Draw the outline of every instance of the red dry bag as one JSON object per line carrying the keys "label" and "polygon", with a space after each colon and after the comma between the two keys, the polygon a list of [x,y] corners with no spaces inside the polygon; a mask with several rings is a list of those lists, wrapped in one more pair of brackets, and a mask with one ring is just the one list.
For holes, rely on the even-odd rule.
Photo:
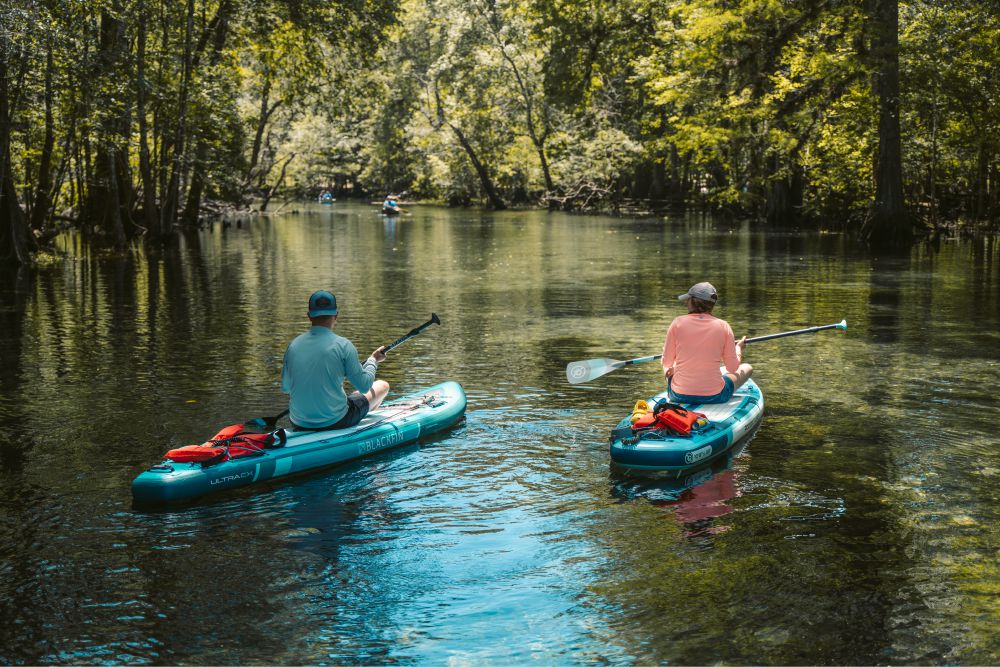
{"label": "red dry bag", "polygon": [[657,423],[681,435],[687,435],[691,433],[693,427],[699,419],[706,418],[706,415],[688,410],[678,405],[669,403],[661,404],[657,405],[655,411]]}
{"label": "red dry bag", "polygon": [[201,445],[189,445],[180,448],[171,450],[166,453],[165,458],[178,463],[197,462],[205,462],[224,458],[226,454],[226,448]]}

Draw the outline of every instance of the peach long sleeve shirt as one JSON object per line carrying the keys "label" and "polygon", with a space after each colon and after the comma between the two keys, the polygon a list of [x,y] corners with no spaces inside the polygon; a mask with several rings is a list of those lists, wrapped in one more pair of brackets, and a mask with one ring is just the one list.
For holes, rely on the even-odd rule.
{"label": "peach long sleeve shirt", "polygon": [[664,343],[661,363],[664,369],[674,367],[671,383],[673,392],[693,396],[711,396],[719,393],[725,387],[719,365],[724,365],[728,372],[736,372],[741,361],[732,329],[727,322],[710,314],[692,313],[674,319],[669,326]]}

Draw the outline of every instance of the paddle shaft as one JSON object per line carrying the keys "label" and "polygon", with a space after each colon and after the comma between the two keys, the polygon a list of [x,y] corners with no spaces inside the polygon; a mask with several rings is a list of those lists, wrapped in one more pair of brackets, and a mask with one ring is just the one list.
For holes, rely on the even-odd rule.
{"label": "paddle shaft", "polygon": [[436,314],[432,313],[431,319],[419,326],[413,329],[405,335],[385,346],[383,353],[386,353],[410,339],[418,335],[433,324],[440,324],[440,320]]}
{"label": "paddle shaft", "polygon": [[[829,324],[819,327],[810,327],[807,329],[800,329],[796,331],[784,331],[779,334],[769,334],[766,336],[758,336],[755,338],[747,338],[747,343],[758,343],[765,340],[773,340],[776,338],[783,338],[786,336],[798,336],[799,334],[812,333],[826,329],[835,329],[841,326],[838,324]],[[630,366],[633,364],[640,364],[649,361],[655,361],[663,358],[663,354],[655,354],[650,357],[641,357],[620,362],[621,366],[615,364],[616,369],[624,366]]]}
{"label": "paddle shaft", "polygon": [[842,323],[812,327],[791,331],[767,335],[747,339],[746,343],[758,342],[780,338],[784,337],[817,332],[823,330],[846,327],[845,322],[840,322]]}
{"label": "paddle shaft", "polygon": [[651,361],[656,360],[662,358],[662,354],[658,354],[660,355],[655,355],[633,359],[622,362],[620,362],[620,366],[616,365],[616,367],[620,367]]}
{"label": "paddle shaft", "polygon": [[[844,328],[843,322],[836,324],[832,324],[773,334],[750,338],[745,341],[747,344],[785,337],[817,332],[823,330],[835,328]],[[621,362],[621,366],[629,365],[661,359],[663,354],[643,357]]]}
{"label": "paddle shaft", "polygon": [[[753,338],[747,338],[747,343],[758,343],[765,340],[773,340],[776,338],[783,338],[786,336],[796,336],[806,333],[814,333],[828,329],[844,329],[844,322],[837,324],[825,324],[820,327],[809,327],[805,329],[797,329],[794,331],[783,331],[779,334],[769,334],[765,336],[756,336]],[[625,362],[626,365],[642,363],[644,361],[650,361],[663,358],[662,353],[652,357],[642,357]]]}

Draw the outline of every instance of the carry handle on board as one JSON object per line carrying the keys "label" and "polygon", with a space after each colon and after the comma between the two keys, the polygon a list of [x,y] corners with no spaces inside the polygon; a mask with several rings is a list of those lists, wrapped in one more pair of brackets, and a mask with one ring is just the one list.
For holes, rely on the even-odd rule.
{"label": "carry handle on board", "polygon": [[[568,382],[572,384],[579,384],[593,380],[623,367],[636,364],[661,359],[663,354],[659,354],[623,361],[608,359],[594,359],[572,362],[566,366],[566,374]],[[745,343],[752,343],[792,336],[811,333],[835,328],[847,331],[847,323],[845,318],[839,323],[812,327],[791,331],[761,336],[747,339]]]}
{"label": "carry handle on board", "polygon": [[[389,351],[410,339],[418,335],[433,324],[442,324],[436,313],[431,313],[431,319],[384,347],[384,353]],[[274,430],[277,421],[288,414],[290,410],[286,409],[277,415],[270,417],[259,417],[246,421],[245,425],[268,430]]]}

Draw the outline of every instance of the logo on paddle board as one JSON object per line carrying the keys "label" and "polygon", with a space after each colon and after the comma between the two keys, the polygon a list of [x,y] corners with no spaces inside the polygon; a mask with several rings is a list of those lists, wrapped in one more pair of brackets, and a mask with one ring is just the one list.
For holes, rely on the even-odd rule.
{"label": "logo on paddle board", "polygon": [[366,454],[392,445],[402,441],[402,434],[397,432],[386,436],[382,436],[366,442],[359,443],[358,448],[359,454]]}
{"label": "logo on paddle board", "polygon": [[214,485],[244,478],[252,476],[252,471],[247,471],[238,474],[222,476],[210,481],[210,485]]}
{"label": "logo on paddle board", "polygon": [[689,452],[684,456],[685,463],[690,464],[700,461],[708,457],[712,451],[711,444],[700,449]]}
{"label": "logo on paddle board", "polygon": [[570,375],[572,379],[580,379],[586,376],[587,368],[583,365],[576,365],[570,369]]}

